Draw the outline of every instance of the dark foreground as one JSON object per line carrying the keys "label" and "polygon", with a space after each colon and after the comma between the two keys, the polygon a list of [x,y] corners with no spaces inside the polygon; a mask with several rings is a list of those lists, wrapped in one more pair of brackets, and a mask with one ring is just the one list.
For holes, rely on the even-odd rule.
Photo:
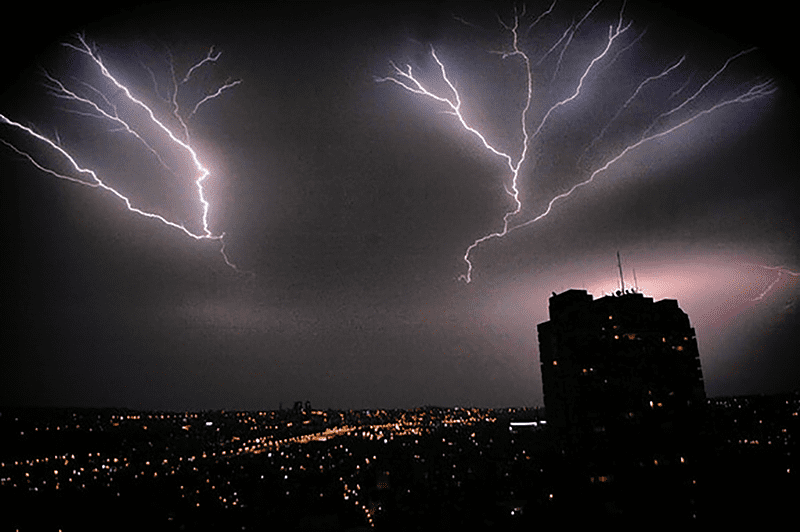
{"label": "dark foreground", "polygon": [[306,406],[284,411],[179,413],[102,409],[0,409],[0,500],[4,501],[3,530],[331,530],[529,530],[546,525],[613,523],[628,524],[695,523],[744,526],[789,523],[800,491],[797,439],[800,434],[800,393],[786,395],[710,399],[703,429],[685,452],[661,456],[626,447],[598,449],[565,448],[542,422],[544,413],[530,409],[450,409],[429,407],[405,411],[318,411]]}

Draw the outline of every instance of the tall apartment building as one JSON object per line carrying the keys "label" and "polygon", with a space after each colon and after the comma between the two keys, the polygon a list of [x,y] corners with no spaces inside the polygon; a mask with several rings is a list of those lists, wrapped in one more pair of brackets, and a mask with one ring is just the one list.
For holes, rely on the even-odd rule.
{"label": "tall apartment building", "polygon": [[572,437],[607,434],[611,437],[653,431],[664,433],[679,431],[691,422],[706,400],[695,332],[688,319],[675,300],[655,301],[639,293],[632,292],[595,299],[584,290],[569,290],[551,297],[549,304],[550,321],[538,325],[542,380],[548,423],[561,433]]}
{"label": "tall apartment building", "polygon": [[696,337],[688,317],[673,299],[656,301],[632,290],[596,299],[584,290],[569,290],[549,298],[550,320],[538,325],[541,369],[546,417],[554,439],[570,465],[564,471],[564,491],[574,494],[581,493],[581,504],[594,509],[587,514],[636,520],[663,514],[665,508],[670,508],[670,518],[677,522],[689,521],[696,514],[693,493],[702,419],[706,399]]}

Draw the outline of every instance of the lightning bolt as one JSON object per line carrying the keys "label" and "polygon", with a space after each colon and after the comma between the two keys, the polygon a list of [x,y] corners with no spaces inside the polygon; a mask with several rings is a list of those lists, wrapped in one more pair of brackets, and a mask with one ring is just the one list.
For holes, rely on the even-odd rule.
{"label": "lightning bolt", "polygon": [[[537,66],[542,65],[541,64],[561,43],[565,38],[570,37],[571,39],[571,34],[574,24],[574,20],[570,25],[565,31],[562,36],[542,57],[537,63],[536,67]],[[562,53],[559,57],[558,65],[556,71],[560,68],[560,63],[563,56],[563,49]]]}
{"label": "lightning bolt", "polygon": [[800,277],[800,272],[795,272],[781,266],[777,266],[773,267],[761,265],[756,265],[762,268],[778,272],[778,274],[774,280],[757,296],[752,299],[752,301],[759,301],[763,299],[774,287],[780,280],[784,274],[789,275],[795,277]]}
{"label": "lightning bolt", "polygon": [[[547,216],[557,202],[568,197],[577,189],[593,182],[596,177],[642,145],[652,140],[667,136],[701,118],[729,105],[746,103],[772,94],[777,90],[772,80],[752,82],[737,95],[718,102],[673,125],[659,131],[660,125],[695,101],[735,60],[753,51],[748,49],[731,56],[695,93],[654,119],[637,141],[629,144],[590,173],[588,177],[552,198],[544,211],[532,219],[518,223],[511,223],[523,208],[518,187],[521,166],[526,162],[529,144],[539,136],[554,113],[580,97],[588,77],[609,55],[615,43],[631,26],[633,22],[624,23],[625,1],[619,13],[619,20],[609,26],[605,44],[588,62],[571,93],[551,106],[544,114],[532,133],[528,133],[527,118],[533,96],[531,64],[529,56],[520,48],[518,30],[521,16],[515,12],[513,24],[506,24],[500,19],[501,26],[510,34],[512,43],[509,51],[502,54],[503,58],[520,57],[524,66],[527,82],[527,97],[520,118],[523,139],[519,157],[514,157],[494,147],[477,128],[466,121],[461,113],[462,101],[455,86],[449,79],[445,66],[431,46],[431,55],[440,69],[442,78],[452,95],[448,96],[430,91],[414,74],[410,66],[401,69],[393,63],[394,75],[375,79],[379,82],[391,82],[413,94],[432,99],[449,107],[449,113],[456,117],[461,127],[476,136],[491,154],[504,160],[509,169],[511,186],[505,188],[513,203],[514,208],[504,213],[502,229],[482,236],[468,246],[463,258],[466,264],[466,272],[458,277],[467,283],[471,282],[473,269],[471,254],[477,247],[491,239],[501,238],[518,229],[529,226]],[[581,157],[604,135],[610,126],[630,105],[646,85],[664,79],[686,60],[685,55],[660,73],[644,79],[594,140]],[[598,0],[577,23],[573,22],[556,43],[539,60],[537,67],[565,41],[552,78],[558,74],[564,55],[581,26],[603,1]],[[609,64],[641,39],[645,32],[641,32],[633,41],[618,51],[610,61],[604,61]],[[529,27],[528,31],[554,8],[554,4]],[[675,98],[688,84],[688,80],[685,85],[673,93],[669,99]]]}
{"label": "lightning bolt", "polygon": [[219,58],[221,56],[221,52],[218,52],[215,56],[214,51],[214,47],[212,46],[209,51],[206,57],[199,62],[192,66],[187,72],[182,82],[183,83],[188,82],[195,70],[196,70],[205,64],[209,62],[216,62]]}
{"label": "lightning bolt", "polygon": [[508,232],[533,224],[548,215],[557,201],[568,197],[576,190],[592,182],[597,175],[607,170],[614,164],[623,158],[629,153],[647,142],[654,139],[667,136],[677,130],[684,127],[702,117],[728,105],[739,103],[746,103],[773,93],[777,90],[772,81],[768,80],[755,85],[743,94],[737,97],[719,102],[710,108],[699,112],[695,115],[661,132],[649,135],[626,147],[619,153],[593,172],[587,179],[574,185],[568,191],[554,197],[549,203],[545,211],[536,217],[530,220],[512,227]]}
{"label": "lightning bolt", "polygon": [[540,14],[528,28],[526,35],[527,36],[530,32],[543,18],[551,13],[557,4],[557,0],[554,0],[550,7],[547,10]]}
{"label": "lightning bolt", "polygon": [[[532,99],[532,77],[529,57],[520,49],[518,40],[519,16],[515,13],[513,26],[501,23],[512,35],[512,45],[510,51],[502,53],[502,58],[519,57],[525,65],[527,92],[525,102],[520,121],[523,140],[520,155],[516,158],[492,146],[481,132],[467,122],[461,112],[461,98],[456,88],[449,78],[445,67],[436,54],[435,49],[431,46],[431,55],[440,68],[441,76],[452,93],[452,99],[430,92],[414,75],[409,64],[404,71],[393,64],[396,75],[377,79],[378,82],[392,82],[410,92],[433,99],[450,107],[450,113],[456,117],[463,128],[478,138],[486,149],[504,161],[511,173],[510,188],[506,187],[506,192],[512,199],[515,207],[505,214],[502,235],[507,232],[510,218],[521,210],[522,206],[517,185],[520,167],[525,160],[529,144],[529,137],[527,129],[527,115]],[[465,257],[468,267],[467,273],[459,277],[469,282],[472,268],[468,253],[491,235],[474,242],[467,251]]]}
{"label": "lightning bolt", "polygon": [[[80,34],[75,36],[76,42],[61,43],[64,47],[89,59],[105,81],[115,88],[114,99],[123,95],[126,102],[142,110],[149,117],[148,127],[154,127],[164,133],[173,150],[178,147],[192,161],[197,202],[199,207],[201,231],[193,231],[185,226],[157,213],[144,210],[135,206],[132,200],[99,176],[95,170],[81,166],[74,155],[64,148],[56,134],[56,141],[38,132],[34,128],[13,120],[4,114],[0,114],[0,123],[16,129],[68,164],[70,174],[54,170],[29,153],[2,139],[2,143],[27,160],[37,169],[58,178],[86,186],[103,189],[123,203],[130,212],[151,219],[178,230],[192,239],[219,242],[220,252],[227,265],[239,271],[225,251],[224,233],[214,234],[209,225],[209,212],[212,206],[206,197],[204,185],[210,174],[196,151],[189,143],[188,128],[178,114],[177,95],[179,84],[175,82],[172,93],[173,110],[185,132],[185,140],[180,139],[156,114],[146,103],[134,96],[131,90],[117,79],[106,66],[95,48],[87,43],[84,35]],[[48,92],[53,97],[76,104],[84,110],[66,110],[71,113],[112,123],[116,127],[111,131],[123,131],[137,139],[150,153],[154,155],[162,166],[174,174],[157,150],[152,147],[132,125],[121,116],[116,105],[99,88],[82,81],[77,82],[86,89],[83,95],[67,87],[65,83],[45,71],[44,75]],[[220,52],[214,53],[213,46],[207,56],[188,70],[181,84],[187,82],[195,71],[206,63],[215,62],[220,56]],[[204,103],[218,96],[224,91],[241,82],[237,80],[227,82],[216,91],[202,99],[195,107],[190,116]],[[146,67],[149,72],[155,85],[155,75]]]}
{"label": "lightning bolt", "polygon": [[133,136],[143,144],[158,160],[162,166],[172,172],[172,171],[163,160],[156,150],[151,147],[146,141],[123,120],[118,115],[118,109],[106,98],[104,94],[90,84],[83,82],[80,83],[99,96],[112,111],[107,111],[94,101],[80,96],[63,85],[63,83],[45,71],[44,76],[50,84],[49,91],[49,95],[62,99],[76,101],[84,104],[89,107],[92,111],[86,112],[69,109],[64,109],[65,112],[102,119],[106,119],[119,125],[125,131]]}
{"label": "lightning bolt", "polygon": [[224,85],[220,87],[214,92],[206,96],[201,100],[197,103],[189,115],[189,119],[196,114],[200,106],[209,101],[219,96],[223,92],[228,89],[232,88],[241,83],[241,80],[234,80],[232,81],[227,81]]}
{"label": "lightning bolt", "polygon": [[102,188],[115,196],[124,203],[130,211],[140,215],[158,220],[164,224],[180,230],[188,236],[198,240],[205,239],[220,240],[222,236],[216,236],[208,232],[204,234],[195,234],[184,226],[171,221],[157,214],[144,211],[133,206],[130,199],[101,180],[93,170],[81,167],[71,155],[52,140],[38,133],[31,128],[9,119],[4,115],[0,113],[0,123],[15,127],[23,131],[32,137],[42,142],[60,154],[72,167],[78,173],[89,177],[90,181],[86,181],[65,175],[43,166],[27,153],[22,151],[5,141],[1,141],[18,153],[24,156],[38,168],[56,177],[84,185]]}
{"label": "lightning bolt", "polygon": [[740,57],[756,50],[756,48],[750,48],[750,49],[742,51],[729,58],[719,70],[712,76],[691,96],[682,102],[682,103],[671,110],[661,114],[645,132],[642,137],[647,136],[661,119],[676,113],[686,106],[692,101],[696,99],[718,76],[724,72],[731,62]]}
{"label": "lightning bolt", "polygon": [[598,0],[581,19],[575,26],[571,24],[569,29],[567,30],[568,36],[567,42],[562,50],[552,77],[551,82],[555,79],[560,69],[563,58],[573,39],[580,27],[586,20],[602,2],[602,0]]}
{"label": "lightning bolt", "polygon": [[540,133],[551,114],[559,108],[573,101],[579,96],[585,80],[596,64],[605,57],[615,40],[631,26],[630,22],[624,29],[619,26],[615,30],[613,26],[609,26],[609,36],[605,47],[601,53],[595,57],[591,61],[584,71],[574,91],[571,95],[555,104],[546,112],[539,125],[536,129],[532,137],[535,138]]}
{"label": "lightning bolt", "polygon": [[606,125],[587,147],[579,159],[577,165],[579,166],[582,160],[596,144],[603,137],[610,127],[617,119],[630,105],[636,97],[647,84],[658,80],[666,76],[681,65],[687,57],[684,55],[676,62],[657,75],[649,77],[640,83],[633,93],[628,99],[609,121]]}

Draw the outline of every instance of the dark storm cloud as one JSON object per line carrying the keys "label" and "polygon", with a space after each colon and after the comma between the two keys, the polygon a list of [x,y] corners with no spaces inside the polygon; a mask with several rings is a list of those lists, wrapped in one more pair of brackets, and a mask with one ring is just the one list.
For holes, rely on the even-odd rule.
{"label": "dark storm cloud", "polygon": [[[639,44],[588,79],[583,98],[555,114],[533,146],[522,184],[526,218],[542,212],[550,198],[583,179],[670,104],[669,95],[691,76],[696,89],[731,55],[757,44],[762,48],[734,66],[724,85],[729,91],[761,74],[779,80],[774,96],[723,109],[666,138],[647,143],[555,207],[546,219],[476,249],[474,283],[459,283],[465,249],[476,238],[499,229],[508,204],[508,168],[487,152],[439,106],[374,78],[391,74],[391,60],[435,81],[438,72],[429,50],[435,44],[464,100],[464,111],[505,149],[520,154],[519,113],[525,84],[517,63],[486,52],[507,49],[508,39],[495,14],[510,22],[512,5],[396,4],[386,7],[298,4],[288,9],[250,4],[194,7],[168,3],[65,15],[58,26],[4,42],[19,52],[15,81],[1,86],[0,113],[37,124],[45,134],[77,135],[88,145],[107,131],[63,113],[41,88],[37,65],[49,66],[65,53],[57,44],[82,28],[123,74],[151,93],[153,84],[140,63],[164,66],[168,49],[181,73],[214,47],[224,55],[198,79],[195,96],[229,78],[243,81],[223,99],[208,104],[189,122],[193,140],[210,167],[211,228],[226,235],[226,252],[247,274],[228,269],[215,246],[129,214],[107,194],[52,179],[2,146],[4,217],[11,244],[3,258],[12,273],[4,286],[18,315],[10,326],[15,347],[3,361],[4,402],[192,408],[271,408],[303,398],[319,406],[408,406],[427,403],[484,405],[539,404],[541,399],[535,324],[545,320],[550,292],[584,287],[598,297],[617,288],[615,250],[621,249],[628,281],[635,266],[640,288],[657,298],[677,298],[696,326],[710,393],[785,390],[797,363],[787,355],[795,346],[797,278],[785,274],[764,299],[752,301],[775,280],[775,271],[752,265],[798,267],[797,90],[777,52],[787,37],[767,30],[766,13],[697,13],[694,6],[657,7],[629,2],[625,18],[636,21],[631,31],[648,31]],[[539,66],[532,124],[578,80],[577,66],[607,38],[607,25],[618,22],[619,4],[603,2],[552,84],[554,59]],[[673,80],[636,103],[581,164],[576,161],[642,79],[658,73],[685,52],[689,59]],[[529,39],[541,55],[590,4],[563,2]],[[105,159],[137,176],[139,161],[101,142],[82,157]],[[168,210],[170,194],[134,189]],[[550,5],[528,6],[531,19]],[[662,109],[648,106],[660,91]],[[193,190],[180,187],[189,206]]]}

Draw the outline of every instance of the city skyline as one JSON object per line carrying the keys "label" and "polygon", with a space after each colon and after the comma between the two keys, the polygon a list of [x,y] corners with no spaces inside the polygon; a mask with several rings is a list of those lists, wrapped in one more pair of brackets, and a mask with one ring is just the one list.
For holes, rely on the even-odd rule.
{"label": "city skyline", "polygon": [[[8,329],[14,347],[2,363],[3,404],[190,410],[214,408],[264,410],[306,399],[319,408],[402,408],[428,404],[492,407],[542,405],[536,324],[546,320],[549,295],[576,287],[599,297],[620,288],[615,252],[620,250],[626,283],[656,300],[676,299],[695,327],[708,396],[787,391],[796,387],[798,324],[797,90],[788,62],[779,52],[789,33],[767,28],[767,14],[716,16],[680,6],[671,11],[646,3],[543,2],[516,8],[512,4],[295,7],[286,11],[248,4],[225,10],[203,3],[192,13],[171,2],[103,12],[64,13],[57,28],[38,28],[5,46],[16,51],[11,78],[0,84],[0,158],[7,237],[5,299],[16,313]],[[160,152],[163,165],[108,117],[86,116],[89,109],[57,87],[108,103],[121,95],[109,82],[102,97],[94,51],[108,69],[182,136],[178,115],[207,170],[208,223],[201,221],[197,186],[174,168],[185,163],[177,148]],[[527,118],[530,137],[544,124],[519,172],[521,210],[512,218],[520,228],[471,249],[469,283],[464,255],[474,242],[503,228],[504,214],[515,209],[508,166],[460,125],[450,106],[385,80],[411,66],[429,88],[454,97],[440,76],[444,71],[461,97],[466,121],[517,161],[522,153],[525,72],[510,54],[516,47],[530,56],[534,93]],[[39,165],[76,177],[77,172],[10,121],[53,139],[110,184],[130,191],[139,208],[152,208],[195,234],[215,237],[196,240],[175,227],[131,213],[110,193],[50,176],[19,151],[31,154]],[[621,153],[637,139],[668,130],[679,100],[692,123]],[[702,114],[770,80],[776,90]],[[182,114],[172,111],[170,97],[180,85]],[[633,96],[644,80],[663,74],[680,60],[680,65]],[[552,200],[592,176],[594,180],[552,204]],[[554,107],[581,87],[576,101]]]}

